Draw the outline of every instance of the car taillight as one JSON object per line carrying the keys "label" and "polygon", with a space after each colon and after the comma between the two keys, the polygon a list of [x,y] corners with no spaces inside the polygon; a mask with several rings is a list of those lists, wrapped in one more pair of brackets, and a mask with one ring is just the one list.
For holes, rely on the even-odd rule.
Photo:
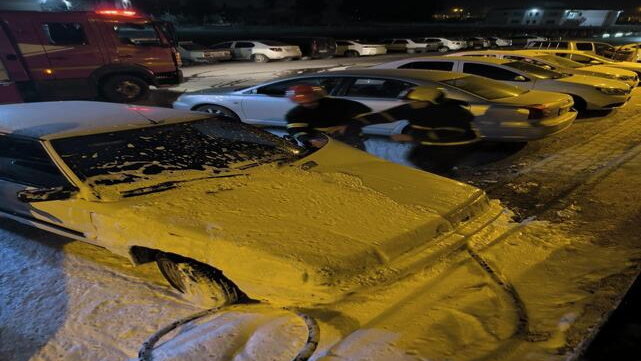
{"label": "car taillight", "polygon": [[284,50],[281,48],[269,48],[269,50],[277,52],[280,52]]}
{"label": "car taillight", "polygon": [[176,52],[173,52],[175,62],[177,67],[181,67],[182,65],[182,61],[181,56],[179,52],[175,51]]}
{"label": "car taillight", "polygon": [[528,119],[542,119],[550,116],[551,114],[551,109],[546,107],[546,106],[541,104],[537,104],[535,105],[531,105],[523,107],[525,109],[529,111]]}

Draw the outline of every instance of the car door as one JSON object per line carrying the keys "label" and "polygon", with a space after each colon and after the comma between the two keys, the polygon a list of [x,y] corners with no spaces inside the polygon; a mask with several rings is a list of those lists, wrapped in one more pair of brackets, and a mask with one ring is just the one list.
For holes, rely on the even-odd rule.
{"label": "car door", "polygon": [[18,89],[15,83],[10,79],[9,74],[4,65],[2,60],[0,58],[0,104],[18,103],[22,102],[22,99]]}
{"label": "car door", "polygon": [[0,134],[0,196],[2,200],[0,204],[0,212],[11,216],[23,221],[34,222],[40,225],[44,224],[67,235],[80,237],[83,233],[91,233],[93,229],[90,220],[89,213],[83,210],[87,208],[78,203],[88,203],[83,200],[75,199],[26,203],[19,200],[18,193],[25,190],[59,187],[72,188],[71,184],[51,159],[43,146],[39,141],[17,137],[6,134]]}
{"label": "car door", "polygon": [[[405,103],[404,100],[399,99],[399,95],[405,90],[418,85],[409,82],[393,79],[389,79],[374,77],[354,77],[346,81],[337,95],[338,97],[359,102],[369,107],[375,112],[382,111]],[[372,125],[364,128],[364,132],[368,134],[388,135],[393,133],[407,123],[405,120],[395,122]]]}
{"label": "car door", "polygon": [[261,86],[248,90],[242,97],[241,105],[245,118],[245,122],[251,124],[269,126],[286,126],[286,113],[296,106],[286,95],[287,90],[295,85],[309,85],[322,87],[327,94],[332,94],[343,79],[340,77],[329,77],[309,77],[290,79]]}
{"label": "car door", "polygon": [[252,55],[253,48],[255,47],[255,44],[251,42],[235,42],[233,47],[232,49],[234,53],[234,57],[236,58],[243,59],[250,59]]}
{"label": "car door", "polygon": [[471,74],[477,75],[496,80],[512,85],[527,89],[532,89],[535,85],[535,81],[530,77],[524,74],[501,67],[494,64],[487,64],[464,61],[462,64],[461,72]]}

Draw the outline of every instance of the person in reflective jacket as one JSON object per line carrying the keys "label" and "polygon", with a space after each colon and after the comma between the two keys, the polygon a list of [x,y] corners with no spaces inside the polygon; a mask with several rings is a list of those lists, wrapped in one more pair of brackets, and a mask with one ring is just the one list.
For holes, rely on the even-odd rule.
{"label": "person in reflective jacket", "polygon": [[363,126],[368,125],[366,119],[357,119],[359,115],[371,112],[370,108],[358,102],[342,99],[327,97],[322,88],[308,85],[298,85],[290,88],[286,94],[297,106],[289,111],[286,116],[287,124],[287,129],[290,135],[305,146],[319,148],[326,144],[327,139],[321,134],[326,134],[334,138],[362,150],[366,150],[361,132]]}
{"label": "person in reflective jacket", "polygon": [[480,136],[473,123],[474,115],[467,109],[463,107],[463,103],[456,100],[446,98],[441,90],[428,87],[413,87],[400,94],[399,98],[410,101],[399,106],[376,113],[366,114],[360,117],[364,122],[379,123],[385,120],[389,122],[400,120],[406,120],[410,123],[401,134],[392,135],[392,139],[402,142],[411,142],[415,144],[408,156],[408,160],[419,168],[441,174],[449,174],[454,166],[458,164],[470,151],[471,146],[481,140]]}

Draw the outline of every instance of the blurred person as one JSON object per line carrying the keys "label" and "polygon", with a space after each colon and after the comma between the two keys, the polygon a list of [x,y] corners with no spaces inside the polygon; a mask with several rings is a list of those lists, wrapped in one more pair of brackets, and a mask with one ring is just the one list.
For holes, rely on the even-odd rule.
{"label": "blurred person", "polygon": [[390,136],[393,140],[401,142],[411,142],[415,144],[408,155],[408,160],[418,168],[440,174],[451,175],[452,168],[456,166],[469,155],[475,143],[479,142],[481,138],[473,123],[474,116],[468,109],[464,108],[462,102],[446,98],[444,92],[438,89],[427,87],[413,87],[401,93],[398,98],[409,101],[408,103],[376,113],[365,114],[360,117],[363,122],[370,123],[391,122],[401,120],[406,120],[410,123],[403,133]]}
{"label": "blurred person", "polygon": [[362,127],[368,125],[367,121],[357,116],[371,112],[370,108],[358,102],[342,99],[327,97],[323,88],[309,85],[297,85],[290,88],[286,93],[290,100],[298,105],[286,114],[287,130],[292,137],[307,147],[320,148],[326,144],[327,139],[323,134],[362,150],[366,150],[362,134]]}

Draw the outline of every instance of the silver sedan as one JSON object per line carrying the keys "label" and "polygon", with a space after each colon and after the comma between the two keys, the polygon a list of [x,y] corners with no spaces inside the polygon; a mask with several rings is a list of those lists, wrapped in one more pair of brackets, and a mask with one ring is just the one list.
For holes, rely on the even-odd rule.
{"label": "silver sedan", "polygon": [[[323,87],[330,96],[362,102],[374,111],[381,111],[404,103],[398,95],[409,87],[428,86],[442,89],[448,97],[462,101],[475,116],[475,124],[485,139],[503,141],[523,141],[539,139],[564,130],[572,124],[577,114],[572,108],[573,102],[570,96],[553,92],[526,90],[489,79],[467,74],[438,71],[381,69],[363,69],[309,74],[276,80],[258,85],[241,89],[219,88],[208,89],[181,95],[172,106],[177,109],[205,111],[224,115],[246,123],[255,125],[285,127],[285,114],[295,106],[284,94],[293,85],[306,84]],[[364,127],[364,134],[388,135],[401,133],[409,122],[403,120]]]}

